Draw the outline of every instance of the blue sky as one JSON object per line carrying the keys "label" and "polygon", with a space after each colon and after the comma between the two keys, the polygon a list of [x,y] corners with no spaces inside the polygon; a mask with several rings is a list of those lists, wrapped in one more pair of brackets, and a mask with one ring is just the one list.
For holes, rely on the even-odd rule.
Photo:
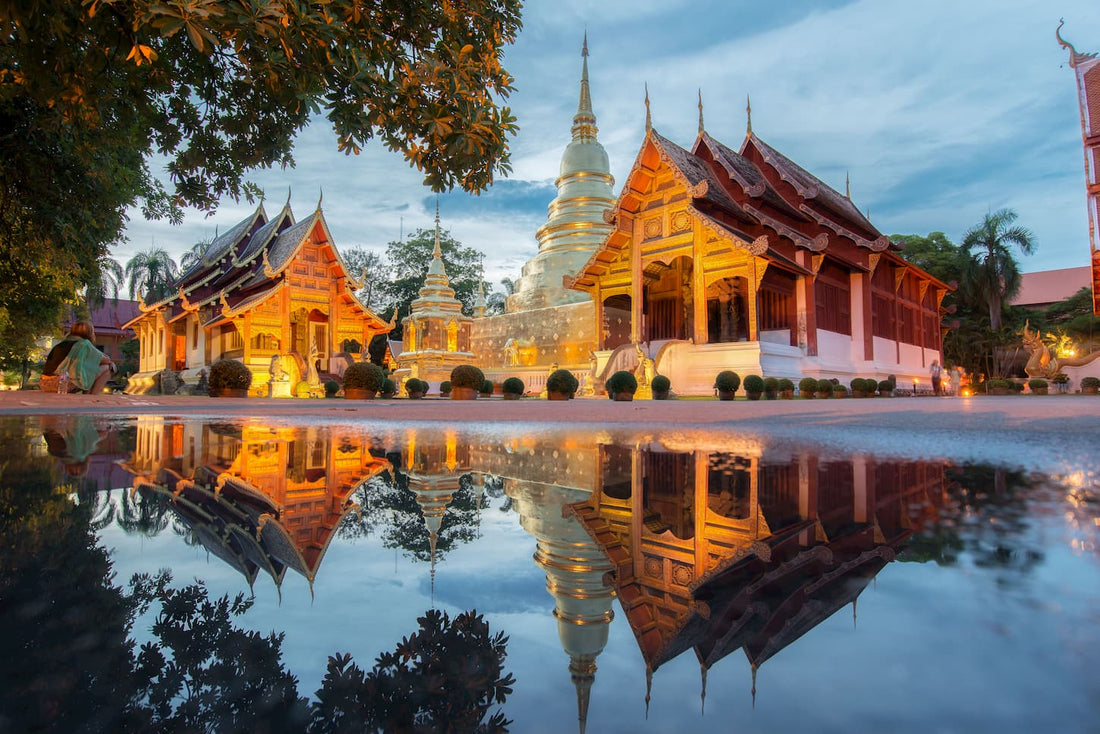
{"label": "blue sky", "polygon": [[[764,3],[678,0],[608,0],[597,5],[586,0],[529,1],[524,13],[524,30],[505,58],[518,88],[509,101],[522,129],[512,143],[513,174],[477,198],[457,191],[441,198],[441,222],[457,239],[486,253],[487,278],[516,277],[522,264],[536,252],[535,229],[544,221],[577,102],[582,34],[588,29],[593,104],[618,191],[644,135],[643,86],[648,83],[655,129],[688,148],[698,129],[697,90],[702,89],[707,132],[736,149],[744,136],[746,95],[751,95],[754,133],[842,192],[848,171],[853,201],[887,234],[943,231],[956,242],[990,210],[1011,206],[1036,236],[1037,254],[1021,260],[1025,272],[1087,265],[1089,250],[1080,123],[1074,76],[1053,36],[1060,16],[1067,20],[1062,34],[1082,52],[1100,51],[1100,6],[1093,0],[1056,3],[927,0],[920,3],[872,0]],[[386,243],[432,222],[434,198],[402,158],[375,144],[352,158],[337,152],[329,125],[320,118],[297,138],[295,170],[258,171],[253,177],[276,208],[292,189],[292,206],[299,217],[310,212],[323,188],[325,213],[338,247],[364,246],[382,251]],[[126,243],[113,252],[122,261],[154,243],[177,255],[244,217],[252,206],[225,200],[212,218],[191,211],[181,226],[145,221],[133,211]]]}

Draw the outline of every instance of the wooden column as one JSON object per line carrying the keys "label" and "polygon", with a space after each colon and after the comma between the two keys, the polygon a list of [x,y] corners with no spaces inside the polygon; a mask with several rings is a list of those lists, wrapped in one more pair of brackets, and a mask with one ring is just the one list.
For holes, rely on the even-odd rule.
{"label": "wooden column", "polygon": [[695,570],[694,578],[698,578],[707,571],[707,558],[709,549],[705,541],[708,510],[709,468],[709,452],[697,449],[694,453],[694,495],[693,500],[696,511],[694,512]]}
{"label": "wooden column", "polygon": [[241,325],[241,335],[243,344],[242,349],[242,360],[246,365],[250,363],[252,349],[251,344],[252,311],[248,311],[245,315],[242,321],[238,321]]}
{"label": "wooden column", "polygon": [[873,330],[872,287],[871,283],[873,276],[873,271],[864,275],[862,279],[862,300],[864,324],[863,343],[864,341],[864,359],[872,362],[874,358],[873,337],[874,337]]}
{"label": "wooden column", "polygon": [[813,268],[811,261],[812,257],[810,253],[804,251],[800,253],[803,266],[814,272],[815,276],[804,276],[799,283],[799,287],[802,291],[803,297],[806,334],[806,347],[808,356],[816,356],[818,352],[817,341],[815,285],[816,272]]}
{"label": "wooden column", "polygon": [[639,219],[634,222],[631,240],[629,245],[631,249],[630,257],[631,267],[631,342],[638,343],[644,341],[643,316],[643,304],[645,287],[642,266],[642,256],[641,247],[643,222]]}
{"label": "wooden column", "polygon": [[693,332],[692,337],[695,344],[705,344],[708,340],[707,308],[704,264],[705,248],[703,229],[693,218],[693,246],[692,250],[693,270],[692,276],[693,298]]}
{"label": "wooden column", "polygon": [[604,316],[604,308],[601,288],[599,280],[597,280],[591,294],[594,304],[595,329],[596,339],[596,350],[604,350],[605,338],[603,326]]}
{"label": "wooden column", "polygon": [[631,472],[631,553],[633,564],[633,570],[635,577],[640,578],[644,576],[644,559],[641,549],[641,542],[643,531],[644,510],[643,499],[644,479],[643,481],[644,464],[642,451],[634,448],[631,452],[632,465]]}
{"label": "wooden column", "polygon": [[762,278],[761,267],[758,262],[759,258],[754,257],[749,263],[746,298],[748,331],[748,338],[751,343],[759,340],[758,310],[757,294],[758,290],[758,284]]}

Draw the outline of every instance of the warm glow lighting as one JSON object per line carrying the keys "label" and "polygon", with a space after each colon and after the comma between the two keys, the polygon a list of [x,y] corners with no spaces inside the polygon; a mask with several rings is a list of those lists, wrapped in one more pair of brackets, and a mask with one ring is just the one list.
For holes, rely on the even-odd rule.
{"label": "warm glow lighting", "polygon": [[971,396],[971,392],[969,388],[964,388],[961,393],[963,397],[969,397]]}

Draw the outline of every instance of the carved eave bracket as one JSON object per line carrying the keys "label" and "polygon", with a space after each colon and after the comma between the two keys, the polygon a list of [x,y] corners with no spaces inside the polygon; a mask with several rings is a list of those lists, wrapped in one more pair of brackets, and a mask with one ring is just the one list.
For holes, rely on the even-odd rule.
{"label": "carved eave bracket", "polygon": [[758,257],[766,254],[770,247],[770,243],[768,235],[761,235],[753,240],[746,249],[753,255]]}
{"label": "carved eave bracket", "polygon": [[190,313],[194,313],[198,311],[199,307],[197,304],[193,304],[187,297],[187,295],[182,286],[179,290],[179,297],[181,306],[183,310]]}
{"label": "carved eave bracket", "polygon": [[615,206],[605,209],[602,214],[603,221],[608,224],[614,226],[617,222],[619,210],[618,203]]}
{"label": "carved eave bracket", "polygon": [[823,252],[827,248],[829,240],[828,234],[820,233],[810,240],[807,240],[806,248],[815,253]]}
{"label": "carved eave bracket", "polygon": [[824,254],[815,253],[810,256],[810,270],[813,276],[817,276],[823,264],[825,258]]}
{"label": "carved eave bracket", "polygon": [[265,276],[269,278],[275,278],[279,273],[272,267],[270,263],[267,249],[265,248],[263,252],[262,260]]}
{"label": "carved eave bracket", "polygon": [[151,310],[149,306],[145,303],[142,293],[141,295],[140,291],[137,295],[137,300],[139,309],[142,313],[146,313]]}
{"label": "carved eave bracket", "polygon": [[870,243],[869,248],[875,253],[880,253],[886,250],[890,247],[891,243],[890,239],[885,236],[881,236]]}
{"label": "carved eave bracket", "polygon": [[927,293],[930,283],[926,280],[922,280],[919,284],[919,300],[923,303],[924,298]]}
{"label": "carved eave bracket", "polygon": [[905,276],[909,269],[908,266],[899,266],[894,270],[895,284],[894,289],[896,293],[900,288]]}
{"label": "carved eave bracket", "polygon": [[874,253],[874,252],[868,255],[868,269],[869,275],[873,276],[882,258],[881,253]]}
{"label": "carved eave bracket", "polygon": [[232,317],[232,310],[223,290],[219,292],[219,302],[222,315],[228,317]]}

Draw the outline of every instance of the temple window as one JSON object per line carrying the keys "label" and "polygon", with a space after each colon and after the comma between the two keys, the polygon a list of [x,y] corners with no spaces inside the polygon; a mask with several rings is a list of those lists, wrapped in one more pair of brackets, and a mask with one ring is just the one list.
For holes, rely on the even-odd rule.
{"label": "temple window", "polygon": [[751,480],[751,463],[749,459],[722,453],[710,455],[708,462],[708,509],[712,512],[728,519],[748,519],[750,510]]}
{"label": "temple window", "polygon": [[851,335],[851,309],[849,275],[847,271],[834,263],[826,262],[820,270],[815,283],[816,321],[818,329],[846,335]]}
{"label": "temple window", "polygon": [[775,330],[790,329],[794,322],[793,314],[794,308],[794,290],[795,282],[794,278],[786,274],[769,269],[764,278],[759,291],[759,330]]}
{"label": "temple window", "polygon": [[708,342],[713,343],[741,341],[748,338],[747,284],[745,279],[740,277],[730,277],[717,280],[708,287],[706,292],[707,308]]}
{"label": "temple window", "polygon": [[199,341],[199,325],[197,320],[193,323],[192,338],[192,349],[197,349]]}

